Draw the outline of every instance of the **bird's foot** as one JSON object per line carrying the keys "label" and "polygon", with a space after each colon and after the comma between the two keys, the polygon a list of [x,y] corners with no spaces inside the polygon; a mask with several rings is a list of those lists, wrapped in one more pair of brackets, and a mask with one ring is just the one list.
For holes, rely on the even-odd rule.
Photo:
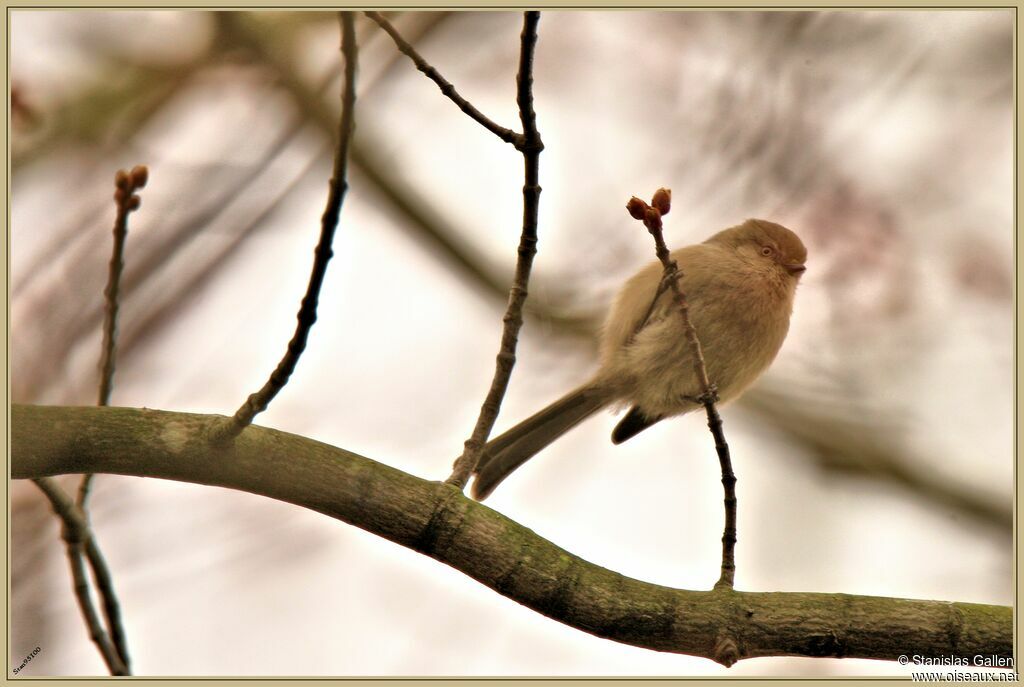
{"label": "bird's foot", "polygon": [[693,398],[694,402],[705,405],[709,402],[712,403],[716,403],[719,401],[718,390],[716,385],[712,383],[708,387],[703,393]]}

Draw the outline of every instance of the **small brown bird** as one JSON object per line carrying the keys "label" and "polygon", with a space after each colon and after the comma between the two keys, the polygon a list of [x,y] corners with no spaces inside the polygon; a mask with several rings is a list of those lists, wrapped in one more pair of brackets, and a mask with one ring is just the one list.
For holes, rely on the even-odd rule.
{"label": "small brown bird", "polygon": [[[651,308],[664,272],[660,262],[653,262],[627,281],[618,295],[601,332],[601,367],[591,380],[486,444],[471,492],[476,499],[484,500],[505,477],[557,438],[600,409],[612,405],[631,407],[612,433],[612,443],[620,443],[667,417],[683,414],[702,407],[698,397],[702,393],[680,317],[670,291],[663,292]],[[797,235],[785,227],[765,220],[751,219],[718,233],[702,243],[677,249],[671,253],[682,275],[679,283],[689,302],[689,316],[700,341],[709,379],[716,385],[721,403],[737,398],[773,361],[787,335],[798,279],[804,271],[807,251]]]}

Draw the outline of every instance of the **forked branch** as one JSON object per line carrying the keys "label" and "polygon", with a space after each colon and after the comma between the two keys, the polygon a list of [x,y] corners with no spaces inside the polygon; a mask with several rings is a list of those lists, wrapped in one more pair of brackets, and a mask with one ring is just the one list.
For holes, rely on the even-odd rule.
{"label": "forked branch", "polygon": [[[39,477],[32,480],[48,498],[55,513],[62,521],[62,537],[65,541],[76,599],[92,639],[112,675],[130,675],[123,631],[120,626],[119,609],[110,581],[110,575],[95,543],[85,514],[57,483],[48,477]],[[88,578],[83,559],[86,554],[97,577],[99,589],[104,599],[108,624],[117,629],[108,634],[101,622],[91,597]],[[115,643],[113,636],[117,636],[120,641]],[[115,624],[112,620],[112,613],[117,620]]]}
{"label": "forked branch", "polygon": [[443,94],[453,102],[468,116],[504,141],[520,148],[524,140],[524,136],[494,122],[486,116],[471,103],[459,94],[453,85],[448,81],[407,42],[389,21],[378,12],[368,11],[364,14],[379,26],[391,37],[399,51],[410,58],[418,69],[435,83]]}
{"label": "forked branch", "polygon": [[533,103],[533,60],[540,12],[525,12],[517,77],[517,103],[524,132],[520,149],[524,159],[523,211],[522,228],[514,277],[507,307],[504,315],[502,336],[492,381],[470,438],[465,441],[463,453],[456,461],[447,482],[462,489],[478,465],[483,450],[497,417],[515,365],[518,336],[523,323],[523,310],[528,293],[528,284],[538,239],[538,221],[541,187],[539,183],[539,158],[544,146],[537,126]]}

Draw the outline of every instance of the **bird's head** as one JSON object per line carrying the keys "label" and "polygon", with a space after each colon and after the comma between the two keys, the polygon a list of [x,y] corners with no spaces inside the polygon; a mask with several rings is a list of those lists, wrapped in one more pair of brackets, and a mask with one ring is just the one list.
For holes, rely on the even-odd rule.
{"label": "bird's head", "polygon": [[727,245],[734,249],[748,262],[777,268],[794,279],[798,278],[806,269],[807,250],[801,240],[794,232],[779,224],[762,219],[748,219],[744,223],[722,231],[709,238],[707,242]]}

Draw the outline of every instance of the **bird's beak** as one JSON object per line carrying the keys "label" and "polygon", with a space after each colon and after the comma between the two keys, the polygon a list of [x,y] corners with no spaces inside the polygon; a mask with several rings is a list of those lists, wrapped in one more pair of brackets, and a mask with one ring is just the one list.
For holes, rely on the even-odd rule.
{"label": "bird's beak", "polygon": [[790,274],[795,276],[800,274],[806,270],[806,266],[803,264],[783,264],[783,266]]}

